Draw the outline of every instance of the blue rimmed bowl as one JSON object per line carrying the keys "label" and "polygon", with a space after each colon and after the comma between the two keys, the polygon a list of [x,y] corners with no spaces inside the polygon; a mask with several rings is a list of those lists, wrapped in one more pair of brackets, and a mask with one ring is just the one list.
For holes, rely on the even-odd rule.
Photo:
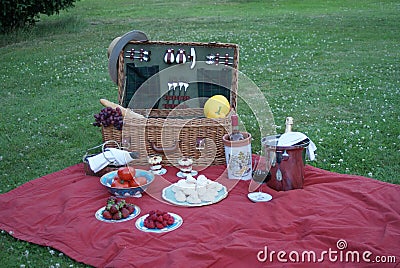
{"label": "blue rimmed bowl", "polygon": [[107,173],[100,178],[100,183],[105,187],[106,187],[109,192],[114,195],[121,198],[132,197],[136,197],[141,195],[148,187],[154,180],[154,174],[151,172],[145,170],[137,169],[136,168],[136,172],[135,176],[138,177],[145,177],[147,181],[147,183],[143,185],[136,187],[120,188],[116,187],[112,187],[111,185],[118,171],[114,171]]}

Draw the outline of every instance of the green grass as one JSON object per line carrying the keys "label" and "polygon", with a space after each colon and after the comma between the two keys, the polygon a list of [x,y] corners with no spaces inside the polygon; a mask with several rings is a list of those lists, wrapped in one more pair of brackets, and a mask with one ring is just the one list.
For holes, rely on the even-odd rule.
{"label": "green grass", "polygon": [[[91,126],[93,116],[101,107],[98,101],[101,97],[117,101],[117,88],[108,76],[107,47],[114,38],[134,29],[142,30],[148,34],[151,40],[232,42],[240,45],[240,70],[259,87],[267,99],[278,127],[277,132],[282,132],[286,115],[295,118],[294,130],[306,133],[318,145],[317,160],[308,164],[335,172],[361,175],[400,185],[400,110],[398,106],[400,99],[400,2],[369,0],[361,1],[296,1],[292,0],[258,1],[189,1],[81,0],[70,10],[51,17],[42,16],[42,20],[34,27],[0,37],[0,79],[1,83],[0,100],[1,107],[0,126],[0,160],[1,180],[0,193],[4,193],[28,181],[79,162],[86,149],[102,143],[99,129]],[[3,231],[0,236],[0,258],[4,267],[58,267],[83,267],[55,250],[16,240]],[[245,119],[249,109],[243,104],[238,109]],[[250,119],[244,124],[251,130]]]}

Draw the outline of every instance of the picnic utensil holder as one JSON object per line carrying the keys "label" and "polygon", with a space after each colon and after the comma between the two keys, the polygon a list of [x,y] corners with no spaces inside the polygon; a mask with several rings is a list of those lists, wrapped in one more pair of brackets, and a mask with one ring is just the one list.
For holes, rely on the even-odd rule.
{"label": "picnic utensil holder", "polygon": [[[236,109],[236,99],[238,79],[238,57],[239,49],[236,44],[181,42],[145,41],[129,41],[119,54],[118,65],[118,101],[120,105],[144,116],[144,118],[135,118],[125,117],[122,132],[111,127],[102,127],[103,141],[114,140],[121,142],[123,135],[129,135],[130,149],[139,152],[139,158],[134,160],[136,165],[148,165],[147,155],[158,154],[163,156],[163,165],[177,165],[178,160],[183,156],[190,157],[194,160],[194,165],[204,166],[225,164],[225,153],[222,139],[223,135],[230,132],[231,126],[230,116],[223,118],[205,118],[202,107],[175,107],[194,97],[204,101],[214,95],[223,95],[228,99],[232,110]],[[168,86],[185,90],[186,98],[172,97],[174,105],[170,105],[171,96],[167,94],[163,95],[162,88],[167,86],[168,81]],[[173,65],[178,66],[180,71],[175,73],[179,79],[173,81],[161,76],[154,78],[154,74],[160,73]],[[207,56],[212,54],[231,55],[220,62],[206,62]],[[150,89],[137,100],[132,98],[138,90],[142,88],[145,83]],[[146,60],[139,60],[140,51],[147,51]],[[191,81],[206,81],[207,77],[218,83],[197,82],[192,84]],[[174,63],[172,53],[179,54]],[[154,101],[148,105],[148,100]],[[184,58],[182,53],[186,53]]]}

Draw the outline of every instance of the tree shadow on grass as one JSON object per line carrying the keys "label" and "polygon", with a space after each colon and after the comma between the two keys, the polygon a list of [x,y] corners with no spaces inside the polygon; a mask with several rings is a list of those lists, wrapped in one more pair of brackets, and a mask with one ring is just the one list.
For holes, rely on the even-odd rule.
{"label": "tree shadow on grass", "polygon": [[88,24],[84,20],[75,16],[66,16],[60,17],[57,15],[53,15],[51,18],[49,17],[44,18],[43,20],[39,19],[35,25],[28,25],[21,29],[17,29],[12,32],[0,35],[0,47],[2,47],[28,41],[33,43],[35,39],[39,39],[53,36],[63,34],[76,33],[81,31]]}

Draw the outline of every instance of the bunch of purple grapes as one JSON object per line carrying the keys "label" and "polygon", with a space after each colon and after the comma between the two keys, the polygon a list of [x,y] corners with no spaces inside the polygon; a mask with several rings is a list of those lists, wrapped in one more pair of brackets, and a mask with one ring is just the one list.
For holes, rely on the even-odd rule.
{"label": "bunch of purple grapes", "polygon": [[117,108],[114,109],[110,107],[106,107],[101,110],[99,114],[94,114],[95,121],[93,125],[98,127],[105,126],[103,127],[113,126],[118,130],[122,130],[123,122],[123,118],[122,114],[121,109],[117,107]]}

